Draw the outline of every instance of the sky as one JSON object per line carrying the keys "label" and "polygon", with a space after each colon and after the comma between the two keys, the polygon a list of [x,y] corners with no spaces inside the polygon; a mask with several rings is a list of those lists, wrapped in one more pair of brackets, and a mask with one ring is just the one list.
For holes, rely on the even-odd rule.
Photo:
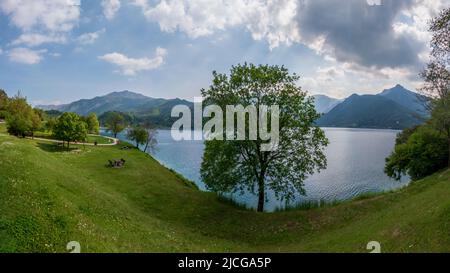
{"label": "sky", "polygon": [[323,94],[337,98],[344,98],[352,94],[374,94],[399,83],[411,90],[416,90],[421,84],[418,74],[428,60],[430,37],[428,23],[440,10],[450,5],[450,0],[193,0],[0,0],[0,87],[12,95],[20,91],[33,105],[66,103],[83,98],[90,98],[116,91],[129,90],[153,97],[192,99],[200,94],[200,89],[210,86],[213,70],[227,74],[232,65],[244,63],[283,65],[301,77],[297,84],[312,94]]}

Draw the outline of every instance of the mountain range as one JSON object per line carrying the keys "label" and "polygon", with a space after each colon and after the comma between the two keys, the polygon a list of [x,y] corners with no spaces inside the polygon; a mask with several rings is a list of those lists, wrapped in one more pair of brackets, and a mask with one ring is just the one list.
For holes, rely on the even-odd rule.
{"label": "mountain range", "polygon": [[[323,115],[316,121],[317,125],[324,127],[376,128],[395,129],[402,129],[420,124],[428,114],[423,102],[426,98],[406,89],[399,84],[392,88],[384,90],[376,95],[360,95],[354,94],[345,99],[337,99],[322,95],[314,95],[316,110]],[[83,99],[68,104],[56,105],[41,105],[36,107],[46,110],[57,110],[63,112],[74,112],[82,115],[86,115],[92,112],[97,114],[101,118],[106,113],[113,111],[124,112],[129,120],[143,121],[147,120],[160,127],[169,127],[177,119],[170,116],[172,107],[181,104],[193,109],[193,102],[181,99],[167,99],[147,97],[141,94],[125,90],[126,91],[113,92],[103,96],[99,96],[91,99]]]}
{"label": "mountain range", "polygon": [[428,115],[425,105],[426,98],[414,92],[407,90],[402,85],[397,85],[392,88],[383,90],[382,92],[376,95],[360,95],[354,94],[337,104],[326,112],[324,111],[322,117],[317,120],[317,125],[324,127],[370,128],[395,129],[402,129],[422,124]]}
{"label": "mountain range", "polygon": [[98,96],[91,99],[82,99],[68,104],[54,105],[39,105],[35,107],[45,110],[56,110],[62,112],[74,112],[80,115],[87,115],[90,113],[96,113],[99,117],[101,123],[105,114],[113,111],[120,112],[125,116],[127,120],[140,121],[150,121],[155,125],[161,127],[170,127],[173,122],[178,118],[171,118],[171,110],[174,105],[186,105],[191,108],[193,108],[193,103],[179,98],[171,99],[154,98],[145,96],[141,94],[125,90],[126,91],[113,92],[103,96]]}

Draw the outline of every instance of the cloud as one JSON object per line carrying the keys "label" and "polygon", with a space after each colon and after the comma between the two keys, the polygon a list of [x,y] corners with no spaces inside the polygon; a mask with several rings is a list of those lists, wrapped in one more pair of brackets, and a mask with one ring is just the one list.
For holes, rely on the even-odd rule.
{"label": "cloud", "polygon": [[152,58],[143,57],[145,58],[131,58],[124,55],[116,52],[103,55],[98,57],[100,59],[113,64],[117,65],[120,69],[122,74],[130,76],[135,75],[138,71],[152,70],[157,68],[161,66],[164,62],[164,58],[167,53],[166,49],[157,47],[156,51],[155,56]]}
{"label": "cloud", "polygon": [[35,33],[27,33],[20,35],[19,38],[18,38],[11,42],[11,45],[19,45],[24,44],[30,47],[38,46],[45,43],[58,43],[62,44],[66,42],[67,40],[65,36],[63,35],[47,35]]}
{"label": "cloud", "polygon": [[80,0],[9,0],[2,0],[0,3],[0,10],[11,18],[11,23],[22,30],[27,32],[34,29],[38,29],[55,32],[66,32],[71,30],[78,22],[80,14]]}
{"label": "cloud", "polygon": [[414,37],[396,32],[393,25],[401,11],[411,8],[414,4],[414,0],[383,0],[380,5],[368,5],[365,1],[357,0],[342,1],[338,0],[308,0],[299,10],[297,21],[300,26],[300,34],[304,43],[308,45],[312,43],[319,37],[324,37],[323,46],[319,51],[332,56],[339,61],[355,63],[368,67],[374,66],[378,68],[389,67],[401,67],[418,65],[419,61],[417,54],[425,45]]}
{"label": "cloud", "polygon": [[43,59],[42,54],[46,52],[46,50],[32,50],[27,48],[19,47],[20,48],[15,48],[11,49],[8,53],[9,59],[14,62],[25,64],[36,64],[40,62]]}
{"label": "cloud", "polygon": [[[62,44],[66,42],[68,33],[78,24],[80,13],[80,0],[0,0],[0,12],[6,14],[10,19],[10,24],[18,28],[22,31],[21,35],[10,43],[11,46],[25,45],[29,47],[33,47],[48,43],[57,43]],[[12,49],[9,53],[10,59],[13,61],[28,64],[32,64],[39,63],[42,59],[42,53],[47,50],[33,50],[21,47]]]}
{"label": "cloud", "polygon": [[81,44],[85,45],[92,44],[99,38],[99,36],[105,32],[105,29],[101,29],[101,30],[95,32],[85,33],[77,37],[79,38],[75,39]]}
{"label": "cloud", "polygon": [[177,31],[185,33],[193,39],[235,27],[244,27],[251,35],[254,40],[266,41],[271,49],[284,45],[299,43],[306,45],[324,58],[357,64],[365,67],[384,68],[407,67],[417,67],[424,61],[419,53],[429,49],[427,45],[429,38],[426,28],[428,21],[443,4],[445,0],[337,0],[257,0],[233,1],[219,0],[215,1],[199,0],[186,1],[180,0],[161,0],[157,1],[139,0],[131,0],[132,4],[139,6],[148,21],[157,23],[162,31],[171,33]]}
{"label": "cloud", "polygon": [[132,3],[141,8],[145,16],[149,21],[158,23],[161,30],[167,32],[182,31],[192,38],[196,38],[213,34],[217,31],[221,31],[227,28],[241,25],[245,26],[255,40],[266,40],[272,49],[282,43],[289,44],[299,41],[297,26],[295,19],[297,11],[298,1],[292,0],[258,1],[254,0],[240,1],[216,0],[217,1],[197,0],[190,1],[174,0],[162,0],[151,6],[147,0],[133,0]]}
{"label": "cloud", "polygon": [[106,19],[111,20],[114,18],[116,13],[117,13],[121,6],[121,4],[119,0],[102,0],[101,4],[103,8],[103,13],[106,18]]}

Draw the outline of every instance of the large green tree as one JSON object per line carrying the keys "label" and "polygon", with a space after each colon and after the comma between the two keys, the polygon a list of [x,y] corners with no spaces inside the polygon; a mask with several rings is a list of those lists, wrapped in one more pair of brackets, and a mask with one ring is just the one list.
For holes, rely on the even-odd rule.
{"label": "large green tree", "polygon": [[59,117],[55,125],[53,130],[53,134],[56,139],[62,140],[64,146],[64,142],[67,142],[67,146],[69,149],[70,142],[77,141],[86,141],[87,135],[87,126],[80,116],[75,113],[67,112]]}
{"label": "large green tree", "polygon": [[[442,11],[436,18],[431,21],[430,28],[432,35],[430,61],[421,75],[425,81],[422,91],[427,96],[432,98],[431,107],[431,122],[434,127],[446,136],[449,147],[448,153],[450,154],[450,7]],[[449,155],[448,167],[450,167],[450,157]]]}
{"label": "large green tree", "polygon": [[107,129],[112,133],[115,138],[116,138],[118,133],[122,132],[126,127],[126,123],[125,119],[120,113],[116,112],[111,112],[108,116],[105,122],[106,124]]}
{"label": "large green tree", "polygon": [[[258,194],[258,200],[257,211],[263,211],[267,190],[272,190],[279,199],[291,200],[296,193],[305,194],[304,187],[304,181],[310,175],[326,167],[326,158],[324,154],[324,147],[329,143],[324,133],[320,128],[314,126],[314,122],[319,116],[314,107],[313,98],[295,84],[299,78],[296,74],[290,74],[286,68],[278,66],[244,64],[231,67],[230,76],[213,72],[213,78],[212,85],[207,89],[202,91],[205,105],[215,104],[226,110],[226,105],[255,106],[258,110],[261,105],[278,105],[280,110],[279,117],[279,139],[278,148],[268,151],[262,147],[267,144],[258,132],[257,140],[228,140],[212,139],[205,141],[205,147],[201,169],[201,176],[208,189],[218,192],[225,192],[249,190]],[[246,135],[249,135],[250,126],[246,126]]]}

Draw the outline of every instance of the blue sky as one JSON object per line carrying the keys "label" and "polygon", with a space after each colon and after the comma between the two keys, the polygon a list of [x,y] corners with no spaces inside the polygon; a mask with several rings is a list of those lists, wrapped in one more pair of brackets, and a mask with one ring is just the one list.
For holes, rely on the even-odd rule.
{"label": "blue sky", "polygon": [[19,90],[34,104],[64,103],[105,94],[113,91],[130,90],[154,97],[174,98],[179,97],[191,100],[210,84],[212,70],[227,72],[232,65],[245,62],[284,65],[302,77],[298,84],[313,94],[319,93],[342,98],[354,93],[375,93],[399,83],[413,90],[420,86],[420,79],[416,76],[427,60],[430,36],[427,30],[427,21],[445,6],[444,1],[418,0],[350,0],[346,1],[330,0],[218,0],[214,1],[148,0],[0,0],[0,87],[12,95]]}

